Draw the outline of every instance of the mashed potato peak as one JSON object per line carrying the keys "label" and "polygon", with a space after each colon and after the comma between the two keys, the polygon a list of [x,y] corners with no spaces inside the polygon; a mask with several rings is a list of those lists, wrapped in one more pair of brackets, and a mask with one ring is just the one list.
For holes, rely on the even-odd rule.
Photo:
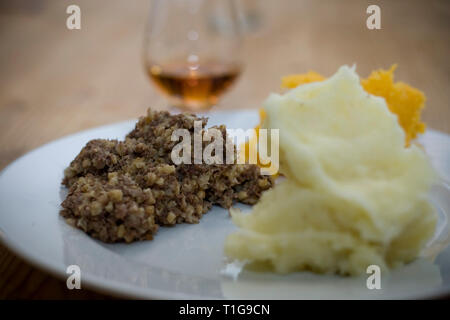
{"label": "mashed potato peak", "polygon": [[[376,96],[383,97],[386,101],[388,107],[391,112],[397,115],[399,123],[405,132],[405,142],[408,147],[411,141],[416,138],[418,134],[424,133],[426,126],[421,120],[421,112],[425,105],[425,94],[419,90],[408,85],[402,82],[394,82],[394,75],[397,65],[393,65],[389,70],[379,70],[373,71],[367,79],[362,79],[361,83],[365,91]],[[281,87],[291,89],[306,83],[316,82],[325,80],[326,78],[319,74],[313,71],[309,71],[308,73],[302,74],[291,75],[283,77]],[[260,120],[263,121],[263,116]]]}
{"label": "mashed potato peak", "polygon": [[251,213],[232,212],[233,221],[240,229],[228,237],[225,244],[225,252],[231,258],[269,265],[277,272],[283,273],[306,269],[318,272],[336,272],[342,274],[359,274],[365,272],[368,265],[375,264],[386,270],[414,259],[434,232],[436,215],[426,196],[435,178],[435,174],[424,153],[414,145],[405,149],[405,134],[399,125],[395,115],[390,112],[384,99],[369,94],[364,90],[354,69],[343,65],[336,74],[327,80],[303,85],[289,91],[285,95],[271,94],[264,105],[266,116],[262,124],[263,128],[280,128],[280,169],[286,179],[264,194]]}

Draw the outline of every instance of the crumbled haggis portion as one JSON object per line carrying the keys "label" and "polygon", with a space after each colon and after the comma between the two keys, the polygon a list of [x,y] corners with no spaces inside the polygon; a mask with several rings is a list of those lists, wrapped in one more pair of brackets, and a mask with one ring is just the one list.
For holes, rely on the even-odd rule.
{"label": "crumbled haggis portion", "polygon": [[90,173],[94,175],[98,175],[104,172],[109,168],[113,169],[114,167],[118,167],[119,157],[115,151],[118,141],[116,140],[103,140],[98,139],[89,141],[77,156],[71,163],[70,166],[65,169],[64,174],[63,184],[69,187],[80,177]]}
{"label": "crumbled haggis portion", "polygon": [[147,116],[140,118],[135,127],[127,136],[124,141],[96,139],[89,142],[81,151],[66,170],[63,184],[69,187],[79,177],[91,173],[94,175],[100,175],[119,170],[128,165],[138,157],[146,164],[171,163],[170,155],[173,148],[178,142],[176,141],[171,141],[172,132],[177,129],[188,129],[193,135],[194,129],[194,121],[202,121],[202,129],[206,125],[207,119],[203,118],[199,118],[194,115],[186,114],[171,115],[169,112],[158,112],[149,110]]}
{"label": "crumbled haggis portion", "polygon": [[136,184],[134,180],[127,175],[114,172],[109,174],[107,179],[89,174],[76,180],[70,187],[67,198],[63,201],[61,213],[68,223],[83,230],[90,235],[105,242],[111,242],[124,241],[129,242],[137,240],[151,239],[158,229],[158,225],[155,221],[155,199],[150,188],[143,189]]}
{"label": "crumbled haggis portion", "polygon": [[[129,133],[124,141],[96,139],[88,142],[66,170],[63,182],[69,189],[68,197],[63,201],[61,214],[72,225],[105,242],[129,242],[140,240],[151,239],[160,225],[173,225],[177,223],[198,223],[200,219],[215,203],[229,209],[235,200],[252,205],[256,203],[263,191],[269,189],[273,183],[271,178],[260,174],[259,168],[255,165],[239,165],[235,163],[226,165],[188,164],[173,165],[170,154],[177,141],[171,141],[172,132],[177,129],[187,129],[193,136],[194,132],[194,121],[201,120],[201,134],[206,132],[207,119],[185,114],[171,115],[167,112],[157,112],[149,110],[147,116],[140,118],[134,129]],[[215,127],[220,130],[223,137],[227,139],[225,126]],[[226,156],[226,149],[224,145],[224,156]]]}
{"label": "crumbled haggis portion", "polygon": [[241,165],[217,165],[213,169],[213,178],[207,191],[207,199],[213,203],[218,204],[225,208],[230,208],[235,201],[237,201],[248,204],[255,204],[260,198],[262,191],[269,189],[272,185],[272,179],[269,177],[260,175],[260,169],[255,165],[243,164]]}
{"label": "crumbled haggis portion", "polygon": [[152,167],[144,167],[139,171],[134,173],[136,182],[143,188],[150,188],[156,200],[155,207],[155,219],[158,224],[163,225],[172,225],[178,223],[197,223],[204,213],[210,209],[211,204],[204,200],[204,191],[207,187],[207,184],[201,184],[201,179],[197,180],[193,177],[180,177],[177,168],[173,165],[163,164]]}
{"label": "crumbled haggis portion", "polygon": [[69,187],[80,177],[90,173],[97,176],[104,175],[110,172],[121,170],[124,166],[128,165],[134,160],[141,157],[145,157],[148,164],[153,159],[156,153],[150,146],[143,143],[140,143],[133,139],[126,139],[124,141],[96,139],[90,141],[86,145],[72,162],[69,167],[65,169],[63,184]]}
{"label": "crumbled haggis portion", "polygon": [[151,146],[158,153],[153,157],[158,159],[160,161],[165,161],[165,163],[171,163],[170,155],[173,148],[179,141],[171,141],[172,132],[178,129],[187,129],[192,135],[194,132],[194,121],[201,121],[203,129],[207,123],[207,118],[200,118],[190,114],[180,114],[172,115],[168,112],[164,111],[160,112],[153,111],[149,109],[147,115],[139,119],[134,129],[127,136],[127,138],[135,139],[140,142]]}

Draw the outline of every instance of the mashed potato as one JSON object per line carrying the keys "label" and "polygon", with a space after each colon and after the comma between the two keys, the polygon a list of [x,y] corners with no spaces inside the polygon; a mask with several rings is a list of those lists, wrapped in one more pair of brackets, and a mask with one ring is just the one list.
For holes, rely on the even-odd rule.
{"label": "mashed potato", "polygon": [[[391,112],[397,115],[398,121],[405,132],[405,142],[408,147],[411,141],[416,138],[418,134],[424,133],[426,126],[421,120],[421,112],[425,105],[425,94],[419,90],[403,82],[394,82],[394,75],[397,65],[393,65],[389,70],[377,70],[372,72],[368,78],[360,80],[365,91],[376,96],[383,97],[386,101],[388,107]],[[291,75],[283,77],[281,87],[291,89],[303,84],[325,80],[326,78],[319,74],[313,71],[309,71],[308,73]],[[264,112],[260,112],[262,121],[264,118]]]}
{"label": "mashed potato", "polygon": [[376,264],[385,270],[413,260],[434,233],[436,217],[427,195],[435,178],[435,173],[424,153],[417,146],[405,147],[405,134],[398,123],[395,115],[389,111],[384,99],[369,94],[364,90],[354,69],[344,66],[333,76],[327,80],[303,85],[291,90],[284,95],[272,94],[264,104],[266,116],[261,127],[280,129],[280,169],[286,179],[264,194],[259,202],[248,215],[234,210],[232,216],[234,223],[241,228],[226,239],[225,252],[230,258],[268,265],[276,272],[283,273],[306,269],[318,272],[333,272],[352,275],[363,273],[369,265]]}

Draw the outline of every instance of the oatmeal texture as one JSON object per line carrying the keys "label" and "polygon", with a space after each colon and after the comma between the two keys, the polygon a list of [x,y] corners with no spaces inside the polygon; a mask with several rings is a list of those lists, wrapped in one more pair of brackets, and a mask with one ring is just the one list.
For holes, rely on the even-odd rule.
{"label": "oatmeal texture", "polygon": [[[135,127],[126,137],[124,141],[95,139],[87,143],[65,171],[62,183],[68,188],[68,195],[62,203],[61,214],[70,225],[81,229],[93,237],[106,242],[127,242],[152,239],[159,227],[183,223],[198,223],[201,217],[215,204],[229,209],[235,201],[255,205],[264,190],[268,189],[274,184],[270,177],[261,175],[259,166],[247,164],[174,164],[171,159],[171,151],[178,141],[171,141],[172,132],[177,129],[187,129],[193,139],[194,131],[194,121],[202,121],[201,134],[206,133],[207,119],[188,114],[171,115],[167,112],[159,112],[149,109],[147,115],[140,118]],[[225,126],[216,127],[227,140]]]}

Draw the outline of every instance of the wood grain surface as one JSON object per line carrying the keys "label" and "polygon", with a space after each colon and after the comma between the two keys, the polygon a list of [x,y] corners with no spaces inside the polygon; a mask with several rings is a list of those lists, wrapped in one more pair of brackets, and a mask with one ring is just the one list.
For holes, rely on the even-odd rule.
{"label": "wood grain surface", "polygon": [[[1,0],[0,8],[0,169],[28,151],[54,139],[91,127],[137,117],[149,107],[164,109],[168,105],[150,84],[143,69],[141,58],[143,31],[151,1],[143,0],[126,1],[116,0],[55,0],[49,1]],[[335,72],[339,65],[356,63],[359,74],[366,77],[372,69],[398,64],[396,78],[419,88],[427,94],[427,107],[422,116],[429,127],[450,133],[449,83],[450,65],[449,61],[450,1],[377,1],[351,0],[339,1],[317,0],[303,1],[241,0],[251,16],[259,17],[255,29],[246,33],[244,45],[245,71],[235,86],[223,99],[217,109],[258,108],[269,92],[278,89],[281,75],[314,70],[328,76]],[[102,299],[111,297],[89,290],[71,291],[66,288],[65,282],[33,267],[0,245],[0,298],[39,299]],[[367,30],[366,25],[366,9],[369,4],[377,4],[381,7],[382,30]],[[66,26],[66,7],[70,4],[78,4],[81,8],[82,30],[68,30]]]}

